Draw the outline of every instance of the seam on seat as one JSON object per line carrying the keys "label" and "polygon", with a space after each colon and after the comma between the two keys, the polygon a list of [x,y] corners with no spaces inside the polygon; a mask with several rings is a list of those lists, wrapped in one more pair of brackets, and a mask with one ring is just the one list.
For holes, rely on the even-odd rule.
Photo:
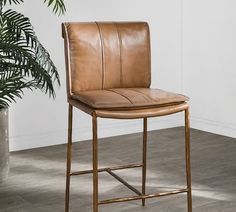
{"label": "seam on seat", "polygon": [[125,98],[132,104],[134,103],[127,97],[126,96],[119,93],[111,89],[105,89],[108,91],[113,92]]}
{"label": "seam on seat", "polygon": [[123,85],[123,71],[122,66],[123,68],[122,63],[122,42],[120,32],[118,26],[116,22],[114,22],[114,24],[116,28],[119,42],[119,45],[120,49],[119,47],[120,51],[120,87],[124,86]]}
{"label": "seam on seat", "polygon": [[102,55],[102,63],[101,61],[102,69],[102,89],[104,89],[104,84],[105,74],[105,70],[104,55],[104,44],[102,32],[98,22],[95,22],[97,26],[100,38],[100,42]]}
{"label": "seam on seat", "polygon": [[138,90],[131,88],[128,89],[131,90],[144,95],[144,96],[147,100],[156,102],[157,101],[144,93]]}
{"label": "seam on seat", "polygon": [[[152,98],[149,96],[148,96],[144,93],[140,91],[138,91],[134,88],[133,88],[129,90],[134,90],[134,91],[144,94],[148,99],[149,97],[151,101],[152,99],[152,101],[157,102],[157,100],[153,98]],[[186,97],[184,95],[175,93],[177,95],[181,95],[179,96]],[[172,101],[175,102],[180,102],[178,101]],[[159,88],[158,90],[160,90]]]}

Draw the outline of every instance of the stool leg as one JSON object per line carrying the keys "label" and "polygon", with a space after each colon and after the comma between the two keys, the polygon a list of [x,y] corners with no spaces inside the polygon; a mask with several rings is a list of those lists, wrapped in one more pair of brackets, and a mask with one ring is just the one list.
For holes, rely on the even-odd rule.
{"label": "stool leg", "polygon": [[[145,194],[146,192],[146,170],[147,164],[146,160],[147,154],[147,118],[144,118],[143,121],[143,157],[142,164],[143,162],[142,173],[142,194]],[[145,206],[145,199],[142,199],[142,206]]]}
{"label": "stool leg", "polygon": [[70,181],[71,163],[71,156],[72,138],[72,131],[73,113],[73,106],[69,104],[68,115],[68,136],[67,153],[67,163],[66,180],[66,187],[65,204],[65,212],[68,212],[69,210],[69,206],[70,188]]}
{"label": "stool leg", "polygon": [[97,118],[95,114],[93,114],[93,212],[98,212],[98,153],[97,136]]}
{"label": "stool leg", "polygon": [[187,185],[188,191],[187,195],[188,205],[188,212],[192,212],[192,200],[191,183],[191,174],[190,157],[190,130],[189,113],[189,109],[188,107],[185,111],[185,143],[186,161],[186,171]]}

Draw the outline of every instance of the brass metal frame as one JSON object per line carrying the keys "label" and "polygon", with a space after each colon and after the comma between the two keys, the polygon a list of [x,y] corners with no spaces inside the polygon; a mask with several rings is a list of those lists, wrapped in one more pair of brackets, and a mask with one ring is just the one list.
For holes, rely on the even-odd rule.
{"label": "brass metal frame", "polygon": [[69,206],[70,188],[70,182],[71,164],[71,157],[72,139],[72,131],[73,113],[73,107],[70,103],[69,105],[68,112],[68,136],[67,153],[67,164],[66,181],[66,188],[65,205],[65,211],[69,211]]}
{"label": "brass metal frame", "polygon": [[188,212],[192,212],[192,200],[191,183],[191,172],[190,155],[190,129],[189,112],[189,108],[185,110],[185,149],[186,167],[186,172],[187,190],[188,190],[187,194],[188,208]]}
{"label": "brass metal frame", "polygon": [[[147,162],[146,158],[147,160],[147,118],[144,118],[143,121],[143,150],[142,161],[143,165],[142,170],[142,195],[145,195],[146,191],[146,174]],[[142,206],[145,206],[145,199],[142,199]]]}
{"label": "brass metal frame", "polygon": [[[160,110],[155,111],[152,113],[146,113],[143,111],[144,116],[143,117],[143,139],[142,164],[130,164],[122,166],[117,166],[108,168],[98,168],[98,147],[97,124],[97,117],[101,117],[106,118],[115,114],[119,114],[112,118],[141,118],[138,116],[135,117],[136,111],[134,111],[134,117],[131,110],[131,115],[124,114],[123,112],[117,111],[108,111],[93,111],[89,108],[77,104],[73,104],[73,105],[69,103],[68,122],[68,134],[67,157],[66,186],[65,207],[65,212],[69,212],[70,182],[70,177],[73,176],[88,174],[90,173],[93,174],[93,212],[98,212],[99,205],[122,202],[130,201],[135,200],[142,200],[142,206],[145,206],[145,200],[151,198],[183,193],[187,193],[187,204],[188,212],[192,212],[192,204],[191,181],[190,152],[190,133],[189,110],[188,103],[184,103],[175,107],[160,108]],[[185,149],[186,175],[187,187],[182,189],[174,190],[175,191],[157,193],[151,194],[146,194],[146,180],[147,158],[147,117],[167,115],[181,111],[185,111]],[[71,152],[72,146],[72,133],[73,111],[73,106],[74,106],[88,113],[92,116],[92,120],[93,138],[92,142],[93,156],[93,170],[88,170],[73,172],[71,172],[71,168],[72,156]],[[98,172],[106,172],[112,176],[136,194],[136,196],[126,197],[122,197],[104,200],[99,201],[98,194]],[[132,168],[142,168],[142,190],[141,192],[135,188],[112,171],[124,169],[130,169]]]}

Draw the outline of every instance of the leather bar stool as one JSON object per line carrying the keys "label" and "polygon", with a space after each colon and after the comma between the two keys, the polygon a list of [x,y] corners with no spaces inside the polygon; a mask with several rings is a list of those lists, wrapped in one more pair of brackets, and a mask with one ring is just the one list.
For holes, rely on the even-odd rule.
{"label": "leather bar stool", "polygon": [[[150,88],[151,80],[151,68],[150,37],[148,24],[144,22],[99,22],[79,23],[62,23],[62,32],[65,44],[65,52],[67,80],[67,89],[69,108],[69,118],[67,156],[66,188],[65,211],[69,212],[70,176],[93,173],[93,212],[98,212],[99,205],[134,200],[142,200],[143,207],[145,204],[145,200],[149,198],[171,195],[182,193],[187,193],[187,198],[188,212],[192,211],[191,183],[190,164],[190,146],[189,113],[188,99],[186,96],[157,89]],[[169,192],[146,194],[146,163],[147,141],[147,118],[172,114],[179,112],[184,112],[185,116],[186,171],[187,187]],[[143,158],[141,163],[107,168],[98,168],[98,154],[97,121],[97,117],[102,118],[125,119],[143,119]],[[72,125],[73,107],[81,110],[92,116],[93,130],[93,169],[76,172],[71,171],[72,126]],[[129,188],[137,194],[130,197],[123,197],[104,200],[98,200],[98,172],[107,172],[117,179]],[[122,169],[140,167],[142,168],[142,191],[137,190],[114,173],[113,171]]]}

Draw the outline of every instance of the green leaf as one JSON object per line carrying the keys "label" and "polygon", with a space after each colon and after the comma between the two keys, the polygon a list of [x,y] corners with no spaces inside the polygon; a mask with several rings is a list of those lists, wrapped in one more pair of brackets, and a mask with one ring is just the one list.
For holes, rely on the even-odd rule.
{"label": "green leaf", "polygon": [[55,82],[60,86],[59,75],[55,66],[51,59],[49,54],[37,38],[30,22],[28,18],[21,14],[11,10],[8,10],[2,14],[0,18],[0,107],[7,106],[10,102],[15,101],[15,97],[22,97],[24,89],[40,89],[42,92],[47,93],[51,96],[55,97],[55,93],[53,85]]}
{"label": "green leaf", "polygon": [[53,7],[53,11],[54,13],[59,15],[64,14],[66,10],[64,2],[64,0],[44,0],[44,4],[45,2],[49,8],[51,6]]}
{"label": "green leaf", "polygon": [[[66,9],[65,7],[64,0],[44,0],[44,3],[47,4],[48,7],[52,7],[53,8],[53,12],[56,14],[60,15],[65,13]],[[19,4],[24,2],[24,0],[0,0],[0,4],[1,3],[5,6],[7,4]]]}
{"label": "green leaf", "polygon": [[23,0],[0,0],[1,1],[3,1],[3,5],[10,4],[10,6],[13,2],[15,4],[19,4],[25,1]]}

